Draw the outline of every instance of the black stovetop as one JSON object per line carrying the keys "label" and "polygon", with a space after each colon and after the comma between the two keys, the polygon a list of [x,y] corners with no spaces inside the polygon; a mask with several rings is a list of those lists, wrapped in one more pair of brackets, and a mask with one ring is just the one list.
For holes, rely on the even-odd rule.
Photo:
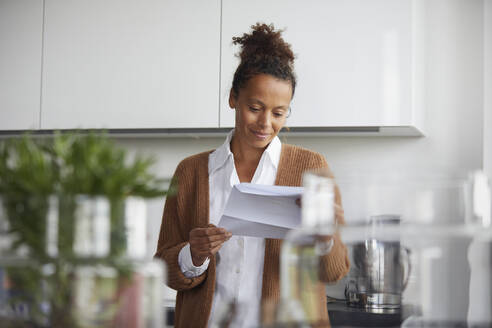
{"label": "black stovetop", "polygon": [[331,325],[335,328],[350,327],[400,327],[401,323],[404,319],[400,310],[386,310],[368,311],[362,308],[348,307],[344,301],[333,301],[327,303],[328,311]]}

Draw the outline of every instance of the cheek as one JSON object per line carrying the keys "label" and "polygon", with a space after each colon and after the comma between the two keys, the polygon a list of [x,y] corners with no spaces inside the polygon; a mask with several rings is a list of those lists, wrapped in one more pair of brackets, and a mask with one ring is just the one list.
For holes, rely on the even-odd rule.
{"label": "cheek", "polygon": [[247,111],[241,110],[236,110],[236,127],[240,128],[244,128],[245,127],[252,122],[249,114]]}
{"label": "cheek", "polygon": [[245,125],[249,124],[254,123],[255,119],[255,115],[252,113],[248,111],[244,110],[240,115],[241,116],[241,120]]}
{"label": "cheek", "polygon": [[283,119],[282,120],[275,122],[272,124],[273,128],[276,132],[280,131],[284,125],[285,125],[286,121],[287,120]]}

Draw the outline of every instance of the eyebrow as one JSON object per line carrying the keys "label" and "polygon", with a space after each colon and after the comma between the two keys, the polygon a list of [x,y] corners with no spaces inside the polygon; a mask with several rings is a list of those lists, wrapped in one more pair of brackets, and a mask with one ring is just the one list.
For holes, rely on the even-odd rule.
{"label": "eyebrow", "polygon": [[[266,106],[261,100],[254,98],[250,98],[248,102],[254,102],[258,103],[263,106],[265,107]],[[288,108],[288,106],[284,106],[280,105],[282,106],[278,106],[272,109],[278,109],[287,110]]]}

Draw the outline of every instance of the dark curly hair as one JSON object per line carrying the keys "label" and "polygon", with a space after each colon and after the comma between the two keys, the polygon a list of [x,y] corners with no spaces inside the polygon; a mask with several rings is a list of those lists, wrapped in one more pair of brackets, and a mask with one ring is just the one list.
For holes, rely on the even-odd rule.
{"label": "dark curly hair", "polygon": [[283,40],[281,36],[282,30],[275,31],[273,24],[256,23],[256,25],[251,25],[252,31],[249,35],[245,33],[242,37],[232,37],[233,44],[241,44],[241,52],[236,56],[240,57],[241,61],[235,72],[232,87],[233,95],[237,98],[239,91],[247,82],[252,77],[258,74],[268,74],[285,81],[290,81],[292,88],[292,97],[293,97],[296,85],[296,78],[293,65],[295,57],[290,45]]}

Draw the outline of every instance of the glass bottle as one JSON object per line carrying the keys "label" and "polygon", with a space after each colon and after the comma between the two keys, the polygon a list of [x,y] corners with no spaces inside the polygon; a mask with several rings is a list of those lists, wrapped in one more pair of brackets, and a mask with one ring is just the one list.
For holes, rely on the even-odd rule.
{"label": "glass bottle", "polygon": [[329,323],[323,314],[326,313],[326,305],[324,301],[324,284],[323,280],[325,267],[322,259],[328,255],[333,245],[333,235],[336,231],[334,204],[334,183],[328,170],[318,170],[305,173],[303,177],[303,183],[304,191],[302,197],[302,224],[300,229],[294,229],[288,233],[282,245],[280,278],[281,284],[281,298],[277,314],[277,324],[288,327],[300,327],[323,326]]}

